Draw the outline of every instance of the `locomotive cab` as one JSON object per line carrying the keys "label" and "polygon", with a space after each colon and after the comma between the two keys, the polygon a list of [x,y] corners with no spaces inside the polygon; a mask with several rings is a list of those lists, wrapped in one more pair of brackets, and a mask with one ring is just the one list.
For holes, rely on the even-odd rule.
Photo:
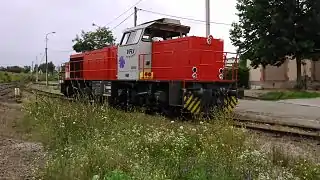
{"label": "locomotive cab", "polygon": [[190,30],[190,27],[181,25],[180,21],[178,20],[164,18],[157,20],[153,21],[144,23],[138,26],[131,28],[125,30],[118,48],[118,80],[139,80],[146,73],[151,74],[152,60],[152,43],[155,41],[160,41],[187,36]]}

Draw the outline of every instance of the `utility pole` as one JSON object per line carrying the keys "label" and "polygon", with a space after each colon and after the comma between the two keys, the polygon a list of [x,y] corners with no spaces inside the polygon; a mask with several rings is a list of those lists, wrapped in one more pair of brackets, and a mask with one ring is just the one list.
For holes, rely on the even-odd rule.
{"label": "utility pole", "polygon": [[210,0],[206,0],[205,6],[206,12],[206,36],[208,37],[210,34]]}
{"label": "utility pole", "polygon": [[138,8],[136,7],[134,7],[134,26],[137,26],[137,16]]}
{"label": "utility pole", "polygon": [[38,73],[39,65],[38,60],[38,56],[36,56],[36,65],[37,63],[36,72],[36,82],[38,82]]}
{"label": "utility pole", "polygon": [[32,75],[34,70],[34,69],[33,65],[34,67],[34,61],[32,61],[32,64],[30,69],[31,73]]}
{"label": "utility pole", "polygon": [[51,33],[47,33],[46,36],[46,44],[45,51],[46,65],[46,86],[48,86],[48,62],[47,59],[48,61],[47,56],[47,50],[48,36],[49,34],[53,34],[57,32],[49,32]]}

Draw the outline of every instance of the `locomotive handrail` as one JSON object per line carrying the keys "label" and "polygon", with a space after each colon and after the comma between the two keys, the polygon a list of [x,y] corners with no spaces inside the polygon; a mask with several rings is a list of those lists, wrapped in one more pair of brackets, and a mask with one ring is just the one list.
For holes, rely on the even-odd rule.
{"label": "locomotive handrail", "polygon": [[[211,63],[203,63],[199,62],[198,66],[212,66],[215,62],[224,63],[224,70],[231,69],[232,71],[231,80],[227,80],[225,74],[226,76],[226,71],[223,73],[224,79],[220,79],[219,81],[226,81],[228,82],[233,81],[237,81],[238,77],[237,71],[239,66],[238,65],[238,58],[239,54],[234,52],[218,51],[213,50],[193,49],[189,49],[185,50],[179,50],[179,52],[186,52],[189,56],[196,52],[207,52],[212,54],[212,59],[222,59],[219,61],[216,60]],[[110,61],[117,61],[116,55],[111,57],[104,57],[97,59],[74,59],[64,64],[68,67],[70,75],[69,78],[72,79],[78,78],[79,79],[83,78],[83,74],[86,72],[105,71],[109,72],[113,72],[117,71],[117,68],[103,68],[103,66],[95,66],[94,69],[84,69],[83,66],[86,62],[90,68],[91,62],[94,66],[94,64],[103,62],[104,63]],[[151,64],[151,67],[146,68],[145,63],[146,59],[145,56],[151,56],[155,54],[173,54],[177,51],[170,50],[172,51],[157,52],[149,53],[143,53],[138,55],[138,60],[139,72],[141,69],[143,73],[151,71],[154,69],[173,69],[169,66],[157,67]],[[228,65],[228,59],[226,58],[231,55],[234,61]],[[192,65],[185,65],[181,68],[192,68]],[[76,67],[77,63],[81,63],[77,69]],[[191,78],[185,80],[195,80]]]}
{"label": "locomotive handrail", "polygon": [[[190,53],[202,51],[200,52],[210,52],[214,54],[220,54],[222,60],[220,61],[215,61],[212,63],[199,63],[199,66],[212,66],[214,62],[219,62],[224,64],[223,68],[226,70],[231,68],[232,71],[231,74],[231,80],[225,79],[221,79],[218,81],[225,82],[230,82],[237,81],[238,79],[238,58],[239,54],[235,52],[217,51],[213,50],[193,49],[189,49],[185,50],[178,51],[180,52],[187,52],[189,57]],[[159,67],[151,66],[151,68],[146,68],[144,67],[145,63],[145,56],[151,56],[155,54],[166,53],[170,53],[172,54],[176,52],[174,51],[163,51],[163,52],[143,53],[138,55],[139,57],[138,63],[139,69],[143,74],[149,71],[145,71],[145,70],[162,69],[172,69],[172,67],[163,67],[165,66]],[[231,67],[227,67],[228,62],[227,55],[229,54],[233,55],[232,58],[234,58],[234,62],[229,64],[231,64]],[[194,66],[190,65],[186,65],[181,68],[191,68]],[[228,72],[224,71],[223,77],[225,78]],[[215,59],[218,57],[213,57],[211,58]],[[190,78],[190,80],[195,80],[191,78]],[[141,59],[142,57],[142,61],[141,63]]]}

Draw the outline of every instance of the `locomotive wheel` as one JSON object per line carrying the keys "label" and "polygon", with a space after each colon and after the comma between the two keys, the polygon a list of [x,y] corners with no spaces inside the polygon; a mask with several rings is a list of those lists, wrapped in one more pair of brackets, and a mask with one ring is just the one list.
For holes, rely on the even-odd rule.
{"label": "locomotive wheel", "polygon": [[73,88],[72,87],[68,85],[66,88],[66,96],[68,97],[72,97],[74,95]]}

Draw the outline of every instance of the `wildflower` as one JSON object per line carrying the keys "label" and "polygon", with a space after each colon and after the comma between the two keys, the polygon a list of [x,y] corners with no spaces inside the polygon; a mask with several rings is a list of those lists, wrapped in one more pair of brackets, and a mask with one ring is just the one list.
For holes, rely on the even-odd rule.
{"label": "wildflower", "polygon": [[203,124],[202,120],[201,122],[200,120],[200,124]]}
{"label": "wildflower", "polygon": [[171,123],[174,123],[174,121],[171,121]]}
{"label": "wildflower", "polygon": [[98,180],[99,179],[99,175],[94,175],[92,179],[93,180]]}
{"label": "wildflower", "polygon": [[178,127],[182,130],[183,130],[183,126]]}
{"label": "wildflower", "polygon": [[73,124],[76,124],[75,120],[74,122],[73,120]]}

